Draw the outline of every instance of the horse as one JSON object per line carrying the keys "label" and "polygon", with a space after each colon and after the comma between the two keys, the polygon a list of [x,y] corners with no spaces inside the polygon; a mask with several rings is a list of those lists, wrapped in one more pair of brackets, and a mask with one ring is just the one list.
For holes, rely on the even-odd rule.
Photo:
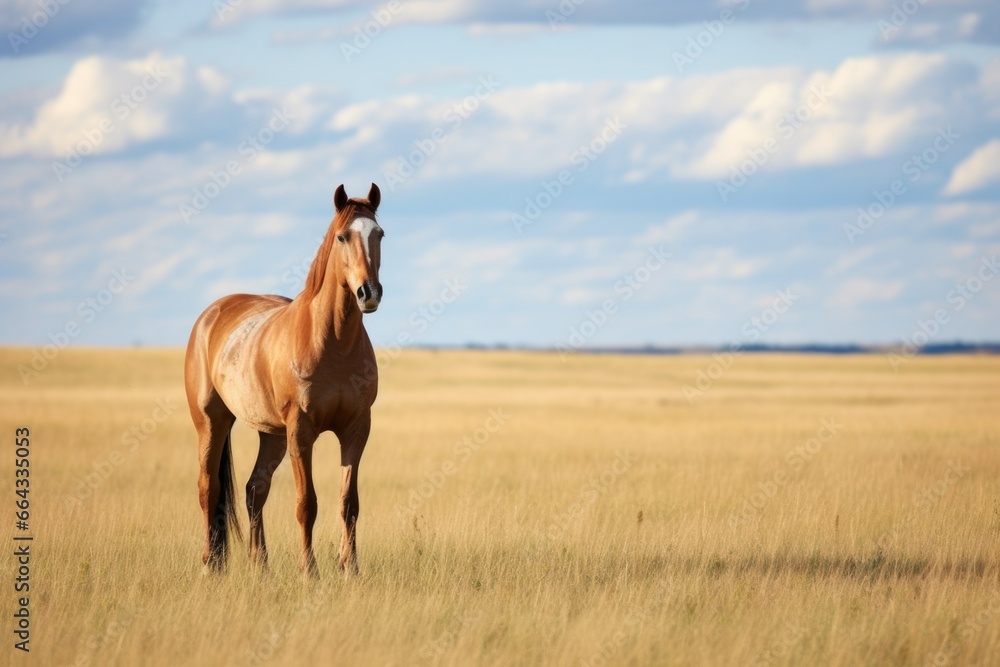
{"label": "horse", "polygon": [[204,516],[205,540],[202,562],[206,573],[225,570],[231,532],[243,541],[235,500],[231,430],[237,418],[259,432],[259,449],[254,469],[246,486],[250,562],[266,569],[268,559],[262,514],[274,472],[288,452],[296,488],[296,516],[301,528],[300,570],[308,576],[319,577],[313,549],[313,530],[318,508],[312,468],[313,445],[321,432],[332,431],[339,439],[342,474],[340,514],[343,531],[339,554],[339,567],[347,576],[358,573],[356,529],[359,512],[358,470],[371,428],[371,409],[378,392],[378,373],[373,349],[361,316],[376,312],[384,292],[379,277],[383,231],[376,220],[381,190],[373,183],[366,199],[348,198],[343,183],[334,191],[335,214],[306,277],[303,290],[294,299],[273,295],[232,294],[213,302],[196,320],[187,345],[184,370],[186,396],[198,439],[200,470],[198,481],[200,507]]}

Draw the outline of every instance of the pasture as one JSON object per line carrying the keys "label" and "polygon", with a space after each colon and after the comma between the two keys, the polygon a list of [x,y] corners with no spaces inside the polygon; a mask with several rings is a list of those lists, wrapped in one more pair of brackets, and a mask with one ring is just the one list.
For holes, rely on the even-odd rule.
{"label": "pasture", "polygon": [[[293,486],[287,458],[279,469],[264,516],[272,567],[263,577],[250,568],[244,544],[235,543],[227,574],[202,577],[195,435],[183,397],[182,350],[65,350],[26,386],[17,374],[31,350],[0,349],[0,423],[10,448],[4,468],[13,505],[13,429],[27,425],[32,430],[32,663],[48,665],[225,664],[266,665],[937,665],[996,664],[1000,638],[1000,358],[985,356],[917,357],[893,372],[884,356],[744,355],[695,396],[682,391],[713,364],[712,357],[572,356],[539,353],[406,350],[396,358],[380,355],[381,382],[371,437],[360,469],[359,580],[344,580],[337,570],[339,455],[334,436],[322,435],[314,456],[319,508],[316,536],[319,582],[300,577]],[[234,448],[243,530],[247,528],[242,491],[257,452],[256,433],[237,425]],[[11,545],[12,510],[0,533]]]}

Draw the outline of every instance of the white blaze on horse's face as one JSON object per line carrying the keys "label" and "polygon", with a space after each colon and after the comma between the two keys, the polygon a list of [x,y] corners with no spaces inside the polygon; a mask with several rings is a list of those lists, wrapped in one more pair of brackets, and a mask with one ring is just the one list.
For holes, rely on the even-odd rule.
{"label": "white blaze on horse's face", "polygon": [[378,279],[378,274],[380,263],[380,243],[384,232],[373,219],[366,217],[357,217],[346,227],[347,234],[340,235],[341,243],[348,243],[350,259],[348,274],[348,284],[358,300],[359,307],[363,313],[376,312],[382,295],[382,286]]}
{"label": "white blaze on horse's face", "polygon": [[352,222],[349,228],[360,236],[363,246],[366,260],[370,265],[371,261],[371,252],[372,236],[377,233],[382,233],[381,229],[374,220],[364,217],[359,217]]}

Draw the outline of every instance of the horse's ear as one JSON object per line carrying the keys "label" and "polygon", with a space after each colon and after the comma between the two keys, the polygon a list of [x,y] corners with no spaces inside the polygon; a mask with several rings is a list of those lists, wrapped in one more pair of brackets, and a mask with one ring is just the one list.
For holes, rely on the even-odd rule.
{"label": "horse's ear", "polygon": [[378,187],[375,183],[372,183],[371,188],[368,195],[370,206],[373,211],[377,210],[380,202],[380,191]]}
{"label": "horse's ear", "polygon": [[344,208],[348,200],[347,194],[343,184],[340,184],[336,190],[334,196],[334,203],[336,211],[339,212]]}

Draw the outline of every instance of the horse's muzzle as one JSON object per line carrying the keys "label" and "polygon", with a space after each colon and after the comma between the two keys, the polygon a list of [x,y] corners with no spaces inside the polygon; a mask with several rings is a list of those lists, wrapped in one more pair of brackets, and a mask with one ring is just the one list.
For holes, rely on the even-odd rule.
{"label": "horse's muzzle", "polygon": [[381,283],[365,282],[357,290],[357,295],[359,307],[363,313],[371,313],[376,311],[382,298],[383,290]]}

